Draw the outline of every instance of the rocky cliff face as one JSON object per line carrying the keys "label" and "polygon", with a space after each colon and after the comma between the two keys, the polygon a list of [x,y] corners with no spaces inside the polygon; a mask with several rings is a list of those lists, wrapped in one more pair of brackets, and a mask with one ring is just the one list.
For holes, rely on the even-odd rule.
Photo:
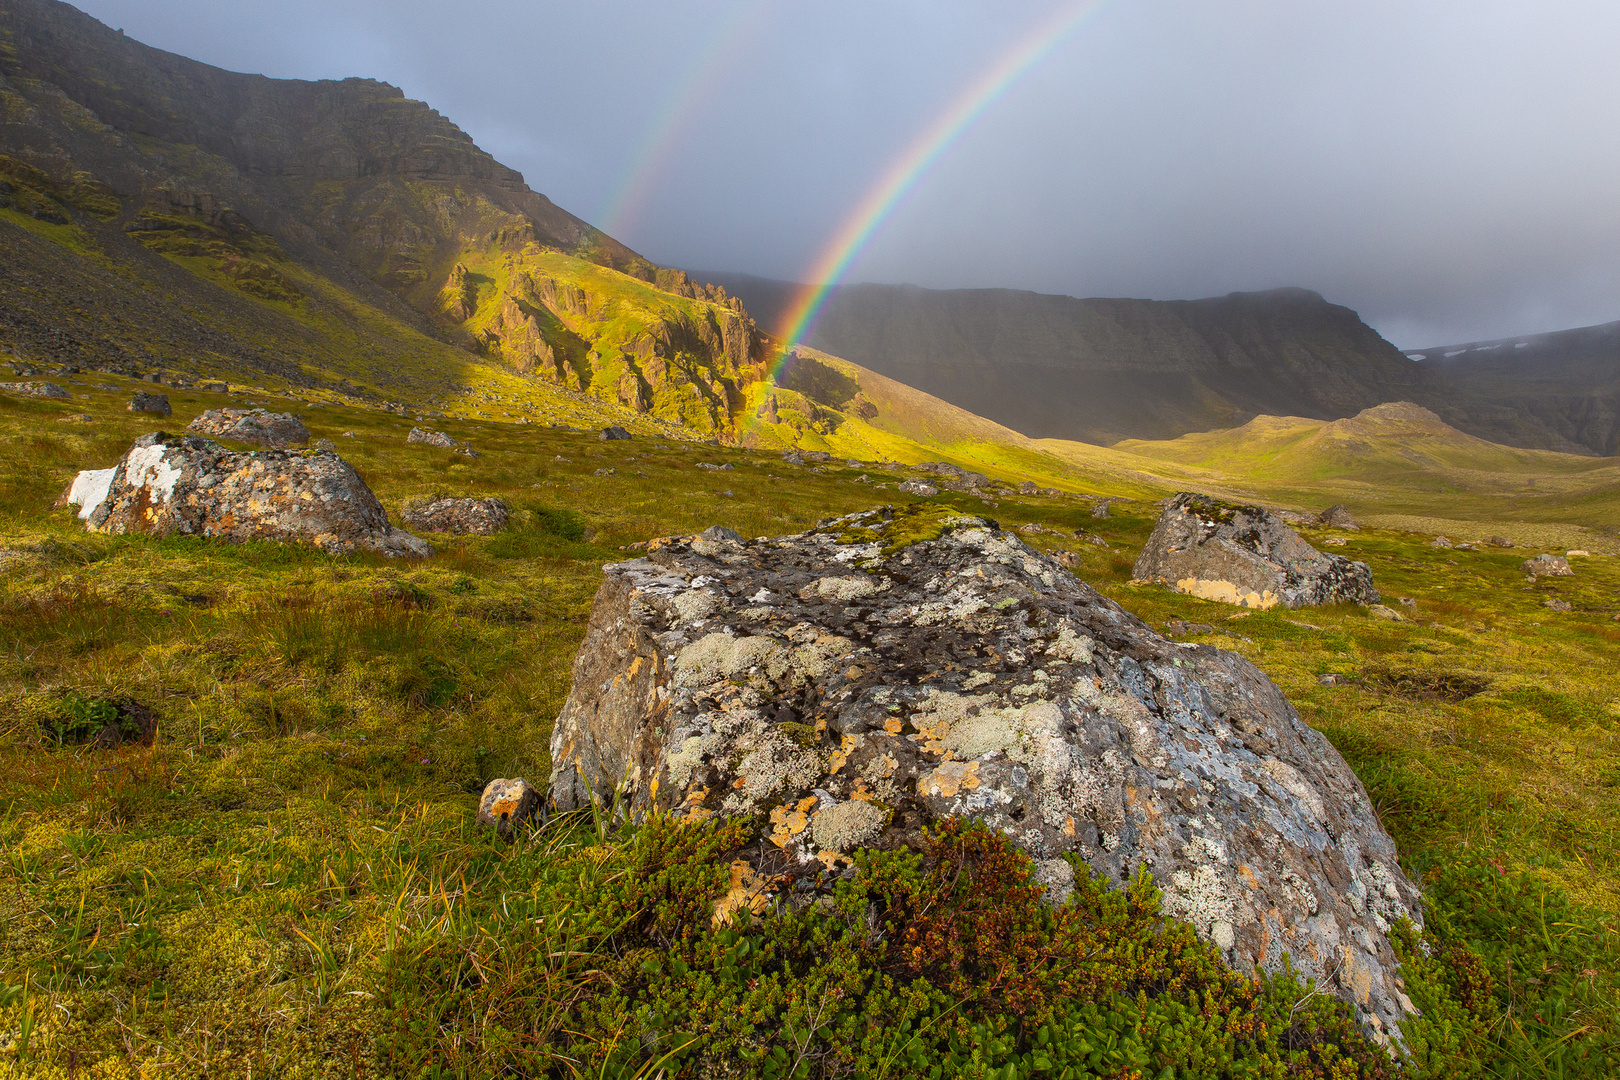
{"label": "rocky cliff face", "polygon": [[1145,866],[1165,893],[1165,911],[1190,922],[1240,968],[1280,969],[1284,958],[1355,1005],[1368,1026],[1389,1035],[1407,1010],[1386,933],[1393,919],[1417,916],[1418,899],[1356,778],[1325,738],[1302,722],[1276,686],[1248,661],[1205,645],[1171,643],[993,523],[924,504],[905,512],[875,511],[840,519],[810,533],[744,543],[720,531],[660,544],[644,558],[607,567],[552,745],[554,797],[563,808],[620,795],[636,813],[659,808],[697,820],[716,815],[755,815],[760,823],[752,870],[784,879],[844,871],[854,848],[911,844],[925,825],[945,815],[970,815],[1010,835],[1033,856],[1054,900],[1074,881],[1065,854],[1074,853],[1118,883]]}

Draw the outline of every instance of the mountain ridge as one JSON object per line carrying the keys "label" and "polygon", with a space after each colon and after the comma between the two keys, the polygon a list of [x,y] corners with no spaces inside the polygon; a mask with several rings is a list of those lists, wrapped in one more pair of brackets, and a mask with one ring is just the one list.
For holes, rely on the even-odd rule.
{"label": "mountain ridge", "polygon": [[[1262,415],[1301,415],[1329,421],[1397,399],[1421,402],[1456,427],[1493,442],[1579,454],[1613,454],[1620,445],[1620,382],[1611,396],[1571,377],[1525,399],[1535,380],[1519,370],[1472,376],[1453,367],[1414,361],[1364,323],[1355,312],[1306,289],[1288,288],[1191,300],[1080,298],[1018,290],[939,290],[867,283],[832,289],[807,342],[971,408],[1031,437],[1070,439],[1108,446],[1128,438],[1166,439],[1197,431],[1225,430]],[[779,334],[784,311],[806,286],[747,275],[708,272],[704,276],[741,297],[763,326]]]}

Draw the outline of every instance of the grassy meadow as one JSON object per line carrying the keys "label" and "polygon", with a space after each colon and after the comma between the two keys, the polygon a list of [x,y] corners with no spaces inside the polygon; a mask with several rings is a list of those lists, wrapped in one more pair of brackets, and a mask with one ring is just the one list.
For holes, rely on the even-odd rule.
{"label": "grassy meadow", "polygon": [[[72,403],[0,396],[0,1071],[39,1077],[910,1076],[1603,1076],[1620,1063],[1620,689],[1620,557],[1574,558],[1575,577],[1527,581],[1518,564],[1541,548],[1441,549],[1418,531],[1304,532],[1369,565],[1398,622],[1351,607],[1248,613],[1130,581],[1162,494],[1127,469],[1068,476],[1073,489],[1130,496],[1099,519],[1083,496],[937,497],[1009,527],[1038,524],[1031,546],[1071,551],[1076,573],[1160,630],[1173,620],[1209,625],[1209,641],[1253,659],[1351,762],[1432,903],[1427,938],[1408,937],[1406,978],[1423,1010],[1403,1066],[1347,1028],[1329,999],[1282,979],[1257,982],[1227,971],[1184,930],[1160,921],[1146,880],[1124,893],[1088,886],[1070,912],[1041,910],[1015,856],[970,829],[920,863],[874,856],[823,910],[781,913],[752,928],[712,927],[707,906],[726,889],[727,828],[626,827],[602,818],[555,819],[511,846],[474,827],[477,793],[494,776],[549,777],[548,740],[604,564],[631,542],[723,524],[750,536],[798,532],[831,515],[896,501],[904,467],[788,465],[776,454],[657,437],[604,443],[593,433],[467,417],[430,422],[475,447],[477,459],[404,442],[413,420],[334,403],[298,410],[370,483],[390,512],[432,494],[500,495],[515,509],[513,529],[492,538],[435,538],[431,561],[399,562],[274,545],[92,535],[51,503],[78,469],[111,465],[141,432],[183,425],[227,396],[171,389],[172,422],[125,413],[131,382],[113,392],[72,384]],[[908,970],[862,930],[880,903],[911,932],[950,942],[951,969]],[[1049,457],[1014,451],[956,458],[999,479],[1051,481]],[[115,747],[85,742],[110,719],[132,737]],[[964,888],[999,901],[988,922]]]}

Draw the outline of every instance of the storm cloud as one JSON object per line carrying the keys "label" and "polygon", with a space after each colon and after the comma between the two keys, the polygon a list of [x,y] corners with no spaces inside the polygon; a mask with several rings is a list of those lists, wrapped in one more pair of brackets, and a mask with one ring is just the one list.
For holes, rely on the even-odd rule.
{"label": "storm cloud", "polygon": [[[1602,2],[1195,0],[1114,0],[1096,5],[1070,36],[996,101],[921,178],[853,264],[849,278],[948,287],[1003,286],[1069,294],[1182,298],[1292,284],[1357,309],[1392,342],[1412,348],[1620,319],[1620,63],[1620,6]],[[799,279],[903,147],[994,61],[1065,5],[1038,0],[484,0],[81,0],[76,6],[149,44],[235,70],[298,78],[376,77],[432,104],[540,191],[662,264]]]}

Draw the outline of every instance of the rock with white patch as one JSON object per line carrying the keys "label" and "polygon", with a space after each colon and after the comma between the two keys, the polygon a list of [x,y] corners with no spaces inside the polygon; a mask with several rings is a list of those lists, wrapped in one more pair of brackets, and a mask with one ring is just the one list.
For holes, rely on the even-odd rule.
{"label": "rock with white patch", "polygon": [[1169,501],[1136,562],[1133,578],[1161,582],[1182,593],[1250,608],[1294,608],[1341,602],[1376,604],[1380,599],[1367,564],[1316,550],[1275,514],[1260,507],[1225,503],[1196,493],[1182,492]]}
{"label": "rock with white patch", "polygon": [[1004,832],[1029,852],[1049,898],[1060,902],[1074,886],[1063,857],[1073,852],[1118,883],[1145,865],[1163,891],[1166,912],[1189,922],[1239,967],[1280,971],[1285,960],[1353,1003],[1370,1028],[1393,1033],[1403,1014],[1387,932],[1395,919],[1418,916],[1419,893],[1406,878],[1358,780],[1323,736],[1303,723],[1276,686],[1247,660],[1204,644],[1170,642],[1013,535],[981,519],[926,504],[844,517],[806,534],[755,541],[666,538],[641,558],[608,566],[573,673],[573,689],[554,727],[552,792],[562,809],[618,797],[632,813],[671,811],[691,819],[752,814],[761,824],[747,856],[760,873],[801,877],[846,871],[853,848],[913,845],[922,829],[942,817],[966,814]]}
{"label": "rock with white patch", "polygon": [[430,556],[431,546],[407,532],[390,526],[385,512],[370,488],[340,456],[328,451],[298,452],[279,450],[236,452],[197,436],[172,436],[159,432],[140,437],[115,467],[79,473],[58,504],[79,506],[79,516],[91,530],[108,533],[145,533],[205,536],[236,543],[254,539],[313,544],[335,555],[370,549],[391,556]]}

